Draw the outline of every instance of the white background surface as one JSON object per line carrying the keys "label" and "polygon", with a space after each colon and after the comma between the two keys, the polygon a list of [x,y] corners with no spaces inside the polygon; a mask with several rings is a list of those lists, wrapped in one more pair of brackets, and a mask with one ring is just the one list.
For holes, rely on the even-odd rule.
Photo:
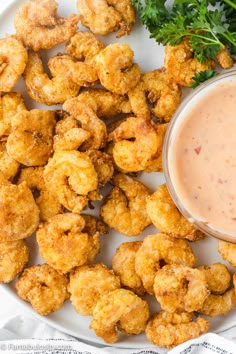
{"label": "white background surface", "polygon": [[8,319],[16,315],[20,314],[24,315],[25,313],[19,305],[16,300],[11,297],[7,294],[0,288],[0,326]]}

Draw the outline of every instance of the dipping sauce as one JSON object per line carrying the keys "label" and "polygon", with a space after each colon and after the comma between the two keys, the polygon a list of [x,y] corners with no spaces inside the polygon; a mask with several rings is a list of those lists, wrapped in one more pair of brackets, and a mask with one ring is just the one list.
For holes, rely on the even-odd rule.
{"label": "dipping sauce", "polygon": [[197,92],[177,114],[175,121],[170,129],[167,145],[166,160],[167,170],[167,186],[169,178],[171,184],[170,189],[182,211],[186,211],[189,218],[222,234],[225,240],[224,235],[228,235],[236,241],[236,72],[220,77],[208,84]]}

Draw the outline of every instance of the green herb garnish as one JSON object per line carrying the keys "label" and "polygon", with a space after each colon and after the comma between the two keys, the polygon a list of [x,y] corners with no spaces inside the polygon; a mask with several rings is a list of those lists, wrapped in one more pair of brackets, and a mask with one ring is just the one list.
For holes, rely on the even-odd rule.
{"label": "green herb garnish", "polygon": [[218,75],[218,73],[211,69],[203,71],[199,72],[196,72],[192,79],[194,81],[188,87],[195,88],[201,84],[209,79],[214,77]]}
{"label": "green herb garnish", "polygon": [[168,43],[173,46],[178,44],[182,41],[184,37],[188,36],[190,40],[190,46],[196,58],[202,63],[213,57],[222,49],[227,47],[231,53],[236,53],[236,3],[232,0],[174,0],[172,6],[167,6],[165,0],[145,0],[143,6],[140,0],[132,0],[136,9],[140,14],[141,20],[150,33],[150,37],[153,38],[160,44],[166,45]]}

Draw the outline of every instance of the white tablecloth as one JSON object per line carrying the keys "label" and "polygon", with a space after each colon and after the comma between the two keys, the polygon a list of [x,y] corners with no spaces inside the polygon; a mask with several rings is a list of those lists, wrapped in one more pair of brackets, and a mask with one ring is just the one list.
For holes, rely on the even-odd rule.
{"label": "white tablecloth", "polygon": [[[19,354],[42,354],[55,354],[53,353],[74,354],[163,354],[168,352],[163,349],[148,348],[132,350],[120,349],[112,347],[97,348],[93,345],[91,346],[78,340],[74,341],[75,339],[52,328],[37,319],[29,312],[25,313],[25,309],[20,307],[18,302],[0,289],[0,354],[17,352]],[[236,354],[236,326],[218,335],[212,334],[207,334],[197,339],[190,342],[184,343],[173,350],[168,354]],[[59,344],[64,348],[62,351],[56,351]],[[38,347],[46,349],[38,352]],[[66,351],[66,347],[69,342],[68,351]],[[21,346],[26,349],[20,351]],[[32,342],[31,338],[36,338]],[[50,350],[47,348],[55,348]],[[26,348],[33,348],[27,350]]]}

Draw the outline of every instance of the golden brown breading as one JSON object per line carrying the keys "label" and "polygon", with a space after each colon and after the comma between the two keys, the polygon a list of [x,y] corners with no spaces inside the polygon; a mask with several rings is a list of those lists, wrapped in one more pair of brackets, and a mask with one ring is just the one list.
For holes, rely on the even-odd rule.
{"label": "golden brown breading", "polygon": [[67,290],[68,280],[65,276],[59,274],[57,271],[46,264],[42,264],[25,269],[21,275],[16,283],[16,287],[17,295],[24,300],[30,302],[36,312],[43,316],[55,311],[59,310],[69,296],[69,294]]}
{"label": "golden brown breading", "polygon": [[120,281],[119,277],[115,275],[113,271],[108,269],[103,263],[98,263],[98,264],[86,266],[82,266],[77,268],[72,272],[70,274],[69,292],[71,293],[70,299],[77,312],[84,316],[88,316],[93,314],[93,310],[101,296],[113,290],[120,288]]}

